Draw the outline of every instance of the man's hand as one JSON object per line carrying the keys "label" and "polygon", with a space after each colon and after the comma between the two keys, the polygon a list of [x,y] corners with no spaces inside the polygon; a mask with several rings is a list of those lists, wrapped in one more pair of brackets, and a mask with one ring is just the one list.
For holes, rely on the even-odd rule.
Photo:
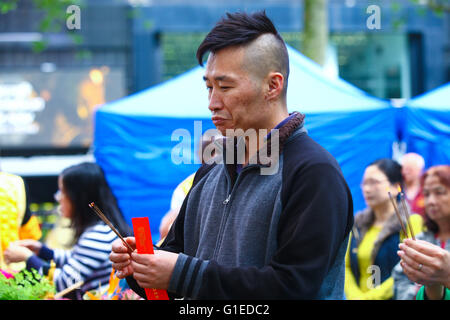
{"label": "man's hand", "polygon": [[[133,269],[131,265],[131,258],[129,250],[123,243],[121,239],[118,239],[113,242],[112,247],[112,251],[110,255],[110,260],[112,263],[112,268],[117,271],[116,276],[120,279],[122,279],[133,274]],[[136,245],[134,237],[128,237],[124,239],[135,251]]]}
{"label": "man's hand", "polygon": [[425,241],[408,239],[398,246],[402,249],[398,253],[401,259],[401,265],[404,272],[411,281],[426,285],[433,285],[438,284],[450,287],[450,253],[444,249]]}
{"label": "man's hand", "polygon": [[133,276],[139,285],[144,288],[167,289],[178,257],[178,254],[162,250],[155,250],[154,254],[139,254],[133,251],[132,258],[131,267],[133,271]]}

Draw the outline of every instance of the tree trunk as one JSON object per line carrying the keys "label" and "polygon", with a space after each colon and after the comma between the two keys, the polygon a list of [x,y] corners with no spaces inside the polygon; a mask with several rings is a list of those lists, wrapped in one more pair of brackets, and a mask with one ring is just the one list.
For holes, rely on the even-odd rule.
{"label": "tree trunk", "polygon": [[328,11],[327,0],[304,0],[304,33],[302,49],[303,54],[315,61],[321,65],[325,64],[326,53],[328,41],[328,36],[329,32],[328,27]]}

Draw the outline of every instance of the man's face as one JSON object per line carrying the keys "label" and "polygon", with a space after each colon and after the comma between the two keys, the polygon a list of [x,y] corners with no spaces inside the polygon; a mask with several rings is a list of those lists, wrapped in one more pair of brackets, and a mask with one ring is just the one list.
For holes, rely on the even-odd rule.
{"label": "man's face", "polygon": [[245,131],[250,128],[258,129],[265,128],[267,113],[265,109],[263,87],[263,80],[252,76],[244,67],[244,59],[245,49],[241,47],[229,47],[210,54],[206,67],[204,79],[208,90],[209,108],[212,113],[212,120],[218,130],[225,136],[227,129],[241,129]]}

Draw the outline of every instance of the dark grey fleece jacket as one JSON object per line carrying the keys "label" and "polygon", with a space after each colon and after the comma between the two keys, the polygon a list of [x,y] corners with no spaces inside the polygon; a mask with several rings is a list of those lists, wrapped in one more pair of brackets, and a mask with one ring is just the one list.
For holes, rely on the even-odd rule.
{"label": "dark grey fleece jacket", "polygon": [[[297,113],[279,129],[280,143],[278,169],[274,174],[262,175],[260,169],[264,166],[259,163],[246,166],[238,175],[234,164],[206,165],[199,169],[194,180],[194,184],[184,202],[180,213],[160,249],[180,253],[168,289],[169,293],[191,299],[344,299],[344,260],[348,239],[348,235],[353,223],[352,201],[350,192],[335,159],[324,149],[312,140],[303,128],[303,115]],[[136,291],[141,292],[135,285],[130,284]]]}

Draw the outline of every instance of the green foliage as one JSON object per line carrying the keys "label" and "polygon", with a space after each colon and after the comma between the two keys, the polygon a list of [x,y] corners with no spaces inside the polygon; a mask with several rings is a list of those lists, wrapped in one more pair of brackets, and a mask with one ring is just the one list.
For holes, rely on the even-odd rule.
{"label": "green foliage", "polygon": [[[43,32],[52,32],[57,33],[62,31],[65,27],[65,22],[69,15],[66,11],[67,7],[71,5],[77,5],[82,6],[83,2],[82,0],[32,0],[34,7],[44,13],[39,23],[38,31]],[[11,11],[16,10],[19,0],[2,0],[0,3],[0,14],[5,14]],[[32,43],[32,52],[39,53],[47,49],[48,45],[46,39]],[[82,37],[73,33],[75,32],[70,32],[69,34],[73,39],[74,43],[78,44],[82,43]]]}
{"label": "green foliage", "polygon": [[43,51],[47,48],[47,43],[44,41],[36,41],[32,43],[32,48],[33,52],[38,53],[42,52]]}
{"label": "green foliage", "polygon": [[55,292],[55,289],[48,279],[42,276],[33,268],[31,271],[23,270],[15,275],[14,277],[8,279],[0,273],[0,300],[39,300],[44,298],[47,294]]}
{"label": "green foliage", "polygon": [[170,79],[198,65],[196,58],[196,52],[198,47],[206,35],[206,33],[190,33],[172,32],[162,33],[161,42],[161,46],[163,49],[163,59],[164,63],[163,68],[163,81]]}
{"label": "green foliage", "polygon": [[18,0],[5,0],[0,3],[0,14],[4,14],[8,12],[9,11],[14,10],[17,8],[17,4]]}

